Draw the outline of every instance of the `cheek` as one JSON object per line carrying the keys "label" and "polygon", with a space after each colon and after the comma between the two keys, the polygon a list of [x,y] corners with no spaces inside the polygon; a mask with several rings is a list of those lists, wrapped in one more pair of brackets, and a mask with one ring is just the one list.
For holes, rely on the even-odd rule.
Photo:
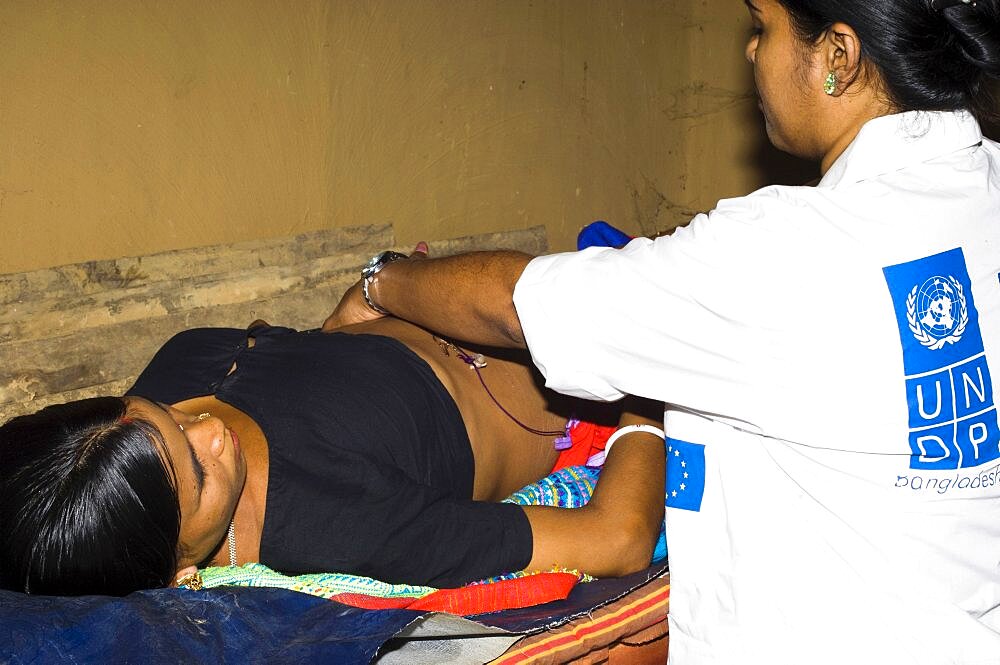
{"label": "cheek", "polygon": [[758,54],[758,66],[754,69],[755,80],[759,94],[764,104],[774,110],[778,110],[788,96],[791,83],[790,73],[775,65],[767,56],[766,52]]}

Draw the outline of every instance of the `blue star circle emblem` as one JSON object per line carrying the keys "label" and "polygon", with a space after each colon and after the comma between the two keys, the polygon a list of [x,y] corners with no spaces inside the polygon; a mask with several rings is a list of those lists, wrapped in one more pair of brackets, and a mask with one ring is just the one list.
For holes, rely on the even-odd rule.
{"label": "blue star circle emblem", "polygon": [[935,275],[927,279],[921,285],[915,285],[909,294],[906,301],[908,326],[915,339],[922,345],[932,350],[938,350],[946,344],[953,344],[959,341],[968,323],[968,308],[962,284],[955,277]]}

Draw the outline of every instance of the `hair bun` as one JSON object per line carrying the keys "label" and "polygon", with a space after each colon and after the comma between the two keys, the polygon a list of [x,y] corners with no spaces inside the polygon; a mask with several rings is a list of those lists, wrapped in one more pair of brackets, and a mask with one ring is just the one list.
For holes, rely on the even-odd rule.
{"label": "hair bun", "polygon": [[951,28],[951,33],[955,45],[969,63],[975,66],[989,76],[1000,78],[1000,7],[997,0],[932,0],[931,5]]}
{"label": "hair bun", "polygon": [[930,5],[931,9],[939,12],[954,6],[969,5],[975,7],[977,3],[977,0],[931,0]]}

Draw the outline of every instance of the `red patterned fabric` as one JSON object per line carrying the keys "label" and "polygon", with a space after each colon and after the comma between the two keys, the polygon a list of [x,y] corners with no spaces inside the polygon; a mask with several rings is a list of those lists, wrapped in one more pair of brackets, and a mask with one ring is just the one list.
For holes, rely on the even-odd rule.
{"label": "red patterned fabric", "polygon": [[579,579],[575,573],[555,572],[545,572],[518,578],[451,589],[441,589],[419,598],[384,598],[353,593],[338,594],[330,597],[331,600],[366,609],[404,609],[445,612],[458,615],[471,615],[532,606],[566,598]]}
{"label": "red patterned fabric", "polygon": [[[667,575],[631,592],[619,599],[563,626],[530,636],[512,646],[504,655],[490,662],[494,665],[554,665],[585,658],[589,654],[602,651],[620,641],[627,641],[631,636],[654,633],[654,637],[667,634],[666,622],[669,606],[670,587]],[[666,662],[666,639],[661,642],[663,652],[658,662]],[[605,656],[599,662],[615,662]],[[658,631],[649,631],[654,627],[659,627]],[[626,660],[617,662],[633,662]]]}
{"label": "red patterned fabric", "polygon": [[588,422],[579,421],[570,428],[569,435],[572,441],[571,447],[561,452],[552,470],[553,472],[568,466],[585,465],[592,455],[604,450],[606,440],[618,429],[613,426],[603,426]]}

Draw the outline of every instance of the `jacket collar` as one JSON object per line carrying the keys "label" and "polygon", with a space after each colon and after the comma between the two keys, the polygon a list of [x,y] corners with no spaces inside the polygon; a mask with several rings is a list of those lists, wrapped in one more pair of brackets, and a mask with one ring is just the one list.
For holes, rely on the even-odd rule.
{"label": "jacket collar", "polygon": [[836,187],[842,184],[851,184],[901,169],[914,164],[925,162],[982,142],[983,137],[977,121],[967,111],[943,112],[912,111],[872,119],[863,125],[857,136],[835,162],[819,182],[818,187]]}

